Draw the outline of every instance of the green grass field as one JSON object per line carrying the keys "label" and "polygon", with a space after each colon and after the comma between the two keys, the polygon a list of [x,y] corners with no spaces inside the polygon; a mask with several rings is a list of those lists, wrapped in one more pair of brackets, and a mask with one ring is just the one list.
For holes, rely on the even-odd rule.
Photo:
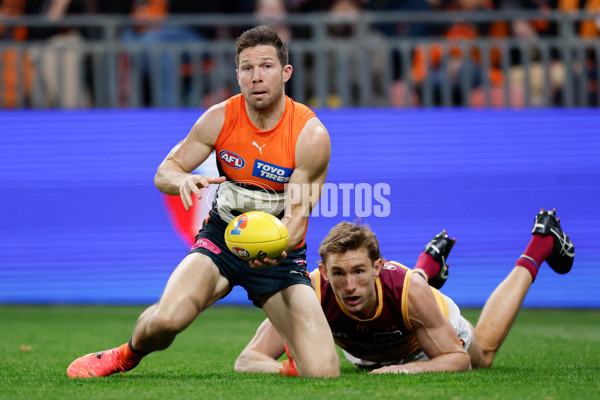
{"label": "green grass field", "polygon": [[[415,375],[368,375],[343,360],[341,377],[337,379],[307,379],[258,374],[238,374],[233,371],[234,361],[264,317],[262,310],[248,307],[214,307],[201,315],[196,322],[180,335],[168,350],[150,355],[134,371],[98,379],[68,379],[65,369],[73,359],[83,354],[117,346],[127,341],[142,307],[74,307],[0,306],[0,399],[177,399],[181,398],[222,399],[381,399],[389,398],[442,399],[600,399],[600,310],[523,310],[491,369],[462,373],[442,373]],[[475,322],[480,310],[463,310],[463,315]]]}

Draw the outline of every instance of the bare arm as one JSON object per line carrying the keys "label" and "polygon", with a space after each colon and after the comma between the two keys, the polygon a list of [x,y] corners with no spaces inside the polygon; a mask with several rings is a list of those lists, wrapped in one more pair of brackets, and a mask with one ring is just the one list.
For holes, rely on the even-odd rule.
{"label": "bare arm", "polygon": [[316,117],[308,121],[298,140],[296,148],[296,166],[289,182],[286,197],[286,215],[281,219],[288,229],[290,238],[287,250],[289,252],[299,244],[305,236],[308,219],[313,207],[318,203],[327,174],[331,150],[330,140],[327,130]]}
{"label": "bare arm", "polygon": [[212,183],[222,183],[226,177],[209,177],[191,174],[191,172],[204,162],[210,154],[224,122],[225,112],[225,104],[221,103],[207,110],[192,127],[186,138],[173,147],[163,162],[159,166],[154,181],[158,189],[169,195],[179,195],[187,211],[192,205],[192,194],[201,199],[201,189],[207,187]]}
{"label": "bare arm", "polygon": [[431,360],[425,361],[412,362],[406,364],[389,366],[377,369],[370,373],[414,373],[448,371],[466,371],[471,369],[470,359],[466,351],[461,344],[455,330],[439,309],[429,286],[425,280],[418,274],[413,274],[410,282],[408,296],[408,317],[420,347]]}
{"label": "bare arm", "polygon": [[303,239],[306,232],[308,218],[314,205],[318,203],[326,177],[329,163],[331,148],[328,132],[321,122],[315,117],[307,122],[298,139],[296,147],[296,163],[294,171],[287,186],[286,195],[286,211],[282,221],[289,231],[289,243],[284,253],[276,259],[255,260],[250,263],[253,268],[267,268],[275,266],[285,258],[289,252],[295,248]]}
{"label": "bare arm", "polygon": [[235,371],[240,372],[269,373],[277,373],[282,366],[282,362],[277,361],[285,351],[283,340],[277,331],[267,318],[260,326],[253,338],[239,356],[235,363]]}

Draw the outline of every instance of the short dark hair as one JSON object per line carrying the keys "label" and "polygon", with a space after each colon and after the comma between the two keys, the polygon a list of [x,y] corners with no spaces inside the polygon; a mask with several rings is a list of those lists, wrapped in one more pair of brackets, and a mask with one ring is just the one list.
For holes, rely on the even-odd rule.
{"label": "short dark hair", "polygon": [[289,64],[289,54],[287,46],[275,31],[265,25],[261,25],[246,31],[241,35],[240,35],[236,41],[236,59],[235,57],[236,66],[239,65],[239,56],[241,52],[247,48],[263,45],[271,45],[276,49],[277,55],[282,67]]}
{"label": "short dark hair", "polygon": [[363,225],[347,222],[341,222],[330,230],[328,234],[321,243],[319,249],[319,254],[323,264],[326,264],[326,259],[329,254],[342,254],[351,250],[356,250],[360,248],[365,248],[371,261],[374,262],[378,259],[382,258],[379,248],[379,244],[374,233],[367,225]]}

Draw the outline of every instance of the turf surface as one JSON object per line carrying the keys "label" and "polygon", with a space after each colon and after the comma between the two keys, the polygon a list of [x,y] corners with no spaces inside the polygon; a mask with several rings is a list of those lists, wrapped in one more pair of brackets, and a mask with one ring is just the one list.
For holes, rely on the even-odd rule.
{"label": "turf surface", "polygon": [[[214,307],[206,311],[185,331],[180,335],[168,350],[150,355],[134,371],[98,379],[71,379],[66,376],[66,368],[71,361],[80,355],[117,346],[128,339],[142,307],[69,306],[53,307],[21,306],[0,306],[0,399],[188,399],[323,399],[327,398],[360,399],[407,398],[422,399],[600,399],[600,310],[552,310],[522,309],[514,327],[500,351],[492,368],[464,373],[441,373],[414,375],[368,375],[343,360],[340,379],[308,379],[259,374],[238,374],[233,371],[234,361],[264,317],[261,310],[248,307]],[[462,310],[469,320],[476,321],[479,310]]]}

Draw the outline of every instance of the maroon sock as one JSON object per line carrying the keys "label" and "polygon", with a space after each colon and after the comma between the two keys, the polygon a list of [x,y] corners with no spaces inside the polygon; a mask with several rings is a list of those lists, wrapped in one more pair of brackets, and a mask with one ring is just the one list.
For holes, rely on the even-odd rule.
{"label": "maroon sock", "polygon": [[526,268],[532,274],[532,281],[535,281],[540,265],[552,252],[554,244],[554,239],[551,235],[543,236],[535,233],[530,241],[525,251],[517,261],[515,265]]}
{"label": "maroon sock", "polygon": [[431,255],[424,252],[422,252],[418,258],[416,264],[414,268],[415,270],[419,269],[425,272],[426,276],[424,277],[427,279],[431,278],[437,274],[440,270],[440,265],[435,261]]}

